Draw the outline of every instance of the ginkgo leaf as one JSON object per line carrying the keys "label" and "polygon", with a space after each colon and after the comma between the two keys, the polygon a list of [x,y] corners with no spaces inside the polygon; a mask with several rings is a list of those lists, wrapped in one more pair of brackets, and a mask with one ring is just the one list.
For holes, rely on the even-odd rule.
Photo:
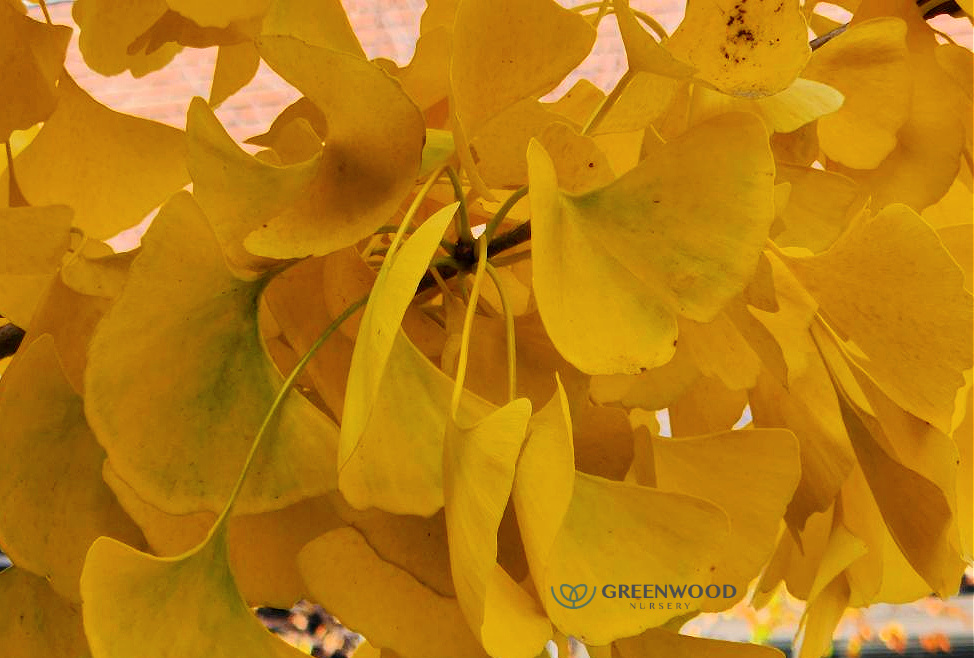
{"label": "ginkgo leaf", "polygon": [[[214,658],[295,658],[306,655],[269,632],[257,619],[238,591],[229,564],[226,525],[221,525],[201,544],[179,557],[157,558],[107,537],[98,538],[88,553],[81,579],[84,626],[93,658],[121,658],[125,656],[148,655],[171,658],[203,655]],[[119,615],[119,609],[144,611],[138,615]],[[180,613],[187,610],[195,611],[189,616]]]}
{"label": "ginkgo leaf", "polygon": [[540,96],[554,88],[588,53],[595,41],[595,31],[583,17],[560,6],[552,0],[508,0],[490,2],[486,0],[462,0],[458,3],[453,27],[454,37],[451,64],[451,81],[454,109],[467,135],[474,137],[487,120],[510,105],[527,98]]}
{"label": "ginkgo leaf", "polygon": [[796,644],[798,658],[813,658],[828,654],[832,648],[832,637],[844,611],[848,604],[850,592],[848,582],[844,575],[839,575],[815,600],[810,601],[802,617]]}
{"label": "ginkgo leaf", "polygon": [[551,90],[585,58],[595,42],[596,32],[582,16],[560,6],[552,0],[461,0],[457,5],[453,29],[453,45],[450,62],[451,108],[454,123],[453,130],[459,156],[475,189],[487,199],[493,199],[479,176],[468,145],[489,119],[515,103],[527,98],[536,98]]}
{"label": "ginkgo leaf", "polygon": [[[659,149],[654,156],[608,186],[576,197],[559,191],[553,163],[541,147],[533,141],[528,152],[531,191],[534,289],[542,319],[555,345],[570,363],[591,374],[633,373],[664,364],[674,354],[677,315],[704,322],[714,318],[724,304],[740,291],[753,271],[773,217],[772,164],[763,126],[753,115],[730,114],[705,123]],[[706,179],[712,190],[704,198],[693,189],[698,179]]]}
{"label": "ginkgo leaf", "polygon": [[773,658],[784,656],[779,650],[771,647],[684,635],[662,629],[651,629],[636,637],[621,639],[614,642],[613,646],[618,652],[621,658],[639,658],[652,655],[664,655],[670,658]]}
{"label": "ginkgo leaf", "polygon": [[105,239],[140,222],[152,210],[189,181],[185,163],[186,146],[183,131],[155,122],[116,112],[94,100],[65,73],[58,84],[58,106],[36,137],[15,161],[16,177],[26,198],[34,205],[65,204],[74,210],[74,224],[92,237]]}
{"label": "ginkgo leaf", "polygon": [[115,75],[129,69],[136,78],[165,66],[182,48],[177,44],[169,43],[150,53],[142,52],[129,52],[129,47],[167,12],[166,0],[128,0],[123,4],[110,0],[81,0],[72,4],[72,17],[80,28],[79,45],[86,64],[92,69],[106,76]]}
{"label": "ginkgo leaf", "polygon": [[[730,521],[730,534],[726,540],[724,557],[718,561],[713,577],[715,583],[735,585],[739,597],[744,597],[748,585],[771,555],[775,545],[780,521],[798,483],[801,470],[798,441],[790,431],[782,429],[752,429],[681,439],[653,439],[652,452],[655,463],[656,486],[662,490],[689,494],[715,503],[727,513]],[[726,469],[725,464],[739,455],[748,455],[747,469]],[[735,599],[706,601],[703,610],[727,609]]]}
{"label": "ginkgo leaf", "polygon": [[245,41],[238,44],[228,45],[219,47],[209,98],[209,104],[214,108],[245,86],[252,80],[258,69],[260,57],[253,42]]}
{"label": "ginkgo leaf", "polygon": [[[241,595],[249,604],[287,608],[308,594],[297,568],[295,557],[300,549],[324,530],[344,525],[327,497],[308,498],[286,508],[260,514],[235,516],[229,520],[229,563]],[[192,549],[204,540],[217,518],[214,512],[201,512],[185,515],[168,514],[146,503],[105,462],[103,473],[105,481],[118,498],[119,503],[137,523],[154,553],[161,557],[176,557]]]}
{"label": "ginkgo leaf", "polygon": [[0,314],[21,327],[28,327],[38,304],[70,244],[71,209],[61,205],[39,207],[0,208],[0,246],[3,256],[0,266]]}
{"label": "ginkgo leaf", "polygon": [[728,111],[749,111],[759,115],[771,132],[792,132],[803,126],[833,113],[843,106],[845,96],[836,89],[828,85],[803,77],[796,79],[786,88],[772,95],[753,99],[733,97],[702,85],[695,85],[691,104],[691,122],[696,123]]}
{"label": "ginkgo leaf", "polygon": [[[513,500],[534,584],[548,617],[561,632],[574,636],[589,644],[606,644],[618,638],[630,636],[700,607],[700,600],[684,596],[679,609],[651,609],[630,615],[625,600],[595,596],[594,588],[613,583],[654,582],[706,586],[717,563],[719,547],[728,534],[727,516],[717,507],[703,499],[615,481],[575,472],[570,418],[564,390],[560,388],[547,406],[532,417],[529,434],[516,468]],[[570,610],[557,600],[556,594],[566,600],[565,587],[579,590],[584,584],[586,604]],[[673,538],[664,544],[652,538],[662,536]]]}
{"label": "ginkgo leaf", "polygon": [[[452,422],[447,425],[443,457],[443,484],[452,573],[458,602],[470,627],[480,638],[488,654],[527,658],[536,656],[550,637],[550,626],[526,592],[520,589],[497,564],[497,533],[513,485],[515,465],[523,443],[531,413],[531,403],[521,397],[500,408],[471,427],[461,427]],[[509,615],[520,623],[514,629],[499,622]]]}
{"label": "ginkgo leaf", "polygon": [[425,132],[421,114],[396,81],[374,64],[343,52],[311,46],[295,38],[283,36],[262,36],[258,43],[261,56],[276,71],[308,97],[324,113],[327,128],[321,137],[324,142],[318,174],[309,196],[294,208],[256,228],[245,240],[246,249],[258,255],[279,258],[288,258],[325,254],[350,245],[367,236],[389,219],[410,190],[420,165]]}
{"label": "ginkgo leaf", "polygon": [[0,3],[0,60],[3,64],[3,78],[6,88],[3,107],[0,111],[0,141],[7,142],[12,131],[26,129],[39,122],[47,119],[58,103],[56,84],[61,72],[71,31],[68,27],[61,25],[51,25],[36,21],[23,14],[7,3]]}
{"label": "ginkgo leaf", "polygon": [[230,4],[202,2],[194,0],[165,0],[168,7],[202,27],[212,27],[223,28],[229,26],[232,22],[262,15],[269,7],[271,0],[239,0]]}
{"label": "ginkgo leaf", "polygon": [[907,62],[906,25],[897,17],[878,18],[853,25],[814,52],[802,76],[828,84],[838,90],[846,97],[843,106],[836,112],[818,122],[818,137],[823,151],[832,159],[851,167],[862,169],[875,168],[894,148],[897,142],[897,133],[908,118],[912,83]]}
{"label": "ginkgo leaf", "polygon": [[299,566],[314,598],[350,627],[367,636],[372,646],[392,649],[404,658],[455,658],[459,656],[478,658],[487,655],[467,625],[456,599],[442,596],[426,587],[401,568],[380,558],[359,532],[350,528],[329,531],[306,545],[298,555]]}
{"label": "ginkgo leaf", "polygon": [[673,56],[668,49],[651,36],[639,22],[630,7],[629,0],[619,0],[614,6],[620,32],[625,48],[630,69],[634,71],[642,71],[674,78],[687,78],[696,72],[695,68]]}
{"label": "ginkgo leaf", "polygon": [[301,162],[280,166],[265,162],[243,151],[226,132],[213,113],[201,99],[193,99],[187,114],[188,168],[194,184],[194,194],[233,264],[252,270],[267,269],[275,264],[254,257],[244,249],[243,243],[248,234],[268,219],[282,212],[306,192],[318,174],[321,160],[319,139],[313,156]]}
{"label": "ginkgo leaf", "polygon": [[21,351],[5,374],[3,391],[0,395],[0,414],[4,419],[0,433],[7,465],[0,474],[0,543],[18,566],[45,578],[58,593],[70,600],[79,600],[78,582],[87,549],[97,537],[107,534],[139,546],[143,540],[139,529],[125,513],[101,478],[101,464],[105,456],[85,421],[82,400],[65,378],[56,354],[53,339],[47,335],[38,338]]}
{"label": "ginkgo leaf", "polygon": [[946,471],[951,461],[957,462],[956,449],[947,437],[923,437],[927,443],[940,443],[933,446],[936,473],[933,478],[926,472],[924,454],[910,454],[891,440],[873,405],[877,400],[875,394],[872,400],[859,384],[855,372],[857,366],[840,352],[839,347],[825,329],[816,326],[813,334],[840,392],[840,408],[858,461],[891,534],[909,562],[937,594],[945,598],[956,590],[957,577],[964,568],[957,551],[959,547],[952,531],[953,513],[952,506],[954,475]]}
{"label": "ginkgo leaf", "polygon": [[20,568],[9,568],[0,573],[0,608],[5,612],[0,618],[0,648],[5,656],[12,658],[35,658],[39,656],[70,656],[78,658],[86,658],[90,656],[82,625],[80,606],[61,598],[42,577],[34,575]]}
{"label": "ginkgo leaf", "polygon": [[781,230],[772,233],[772,237],[777,245],[784,247],[791,246],[802,247],[817,253],[824,251],[835,242],[848,226],[851,221],[865,205],[865,195],[859,186],[847,177],[829,171],[778,163],[776,181],[790,183],[790,193],[786,206],[778,216],[781,222]]}
{"label": "ginkgo leaf", "polygon": [[785,263],[820,304],[830,324],[855,343],[862,355],[855,359],[886,393],[899,405],[943,431],[949,431],[955,393],[964,383],[961,373],[970,366],[973,357],[970,336],[972,305],[971,294],[963,289],[963,274],[929,226],[909,207],[894,204],[850,231],[829,250],[815,257],[788,257]]}
{"label": "ginkgo leaf", "polygon": [[261,30],[263,35],[289,35],[310,45],[333,50],[365,58],[365,54],[354,32],[340,0],[327,0],[310,3],[297,0],[271,0],[263,18]]}
{"label": "ginkgo leaf", "polygon": [[760,0],[720,0],[714,3],[691,0],[687,5],[685,18],[667,43],[667,49],[679,59],[687,62],[697,69],[697,76],[725,93],[746,98],[758,98],[777,93],[788,87],[799,76],[811,53],[807,39],[807,28],[796,0],[779,0],[767,2]]}
{"label": "ginkgo leaf", "polygon": [[730,390],[721,380],[711,377],[701,376],[692,383],[677,400],[670,404],[668,409],[671,432],[673,436],[694,436],[724,431],[733,428],[741,418],[747,405],[747,392],[743,390]]}
{"label": "ginkgo leaf", "polygon": [[[267,278],[240,280],[228,270],[217,240],[201,211],[189,195],[181,192],[168,202],[145,235],[143,251],[133,264],[128,283],[92,339],[86,382],[86,414],[115,471],[149,504],[173,514],[222,509],[249,447],[245,440],[253,436],[283,381],[263,348],[257,324],[257,305]],[[286,401],[262,451],[256,456],[255,473],[241,493],[236,512],[246,514],[274,510],[332,489],[337,481],[334,459],[338,433],[335,424],[300,395],[292,394]],[[170,392],[165,396],[146,398],[139,392],[154,381]],[[138,342],[126,337],[139,334]]]}
{"label": "ginkgo leaf", "polygon": [[379,558],[400,568],[425,587],[442,596],[452,598],[457,595],[452,578],[445,515],[443,509],[429,517],[391,513],[375,508],[357,510],[348,505],[339,493],[329,494],[329,499],[340,518],[349,526],[357,531]]}
{"label": "ginkgo leaf", "polygon": [[84,392],[84,373],[87,361],[87,348],[97,325],[110,305],[111,299],[79,293],[64,283],[61,277],[55,276],[39,302],[24,340],[24,344],[29,344],[36,338],[48,333],[52,336],[64,373],[74,390],[80,395]]}
{"label": "ginkgo leaf", "polygon": [[[352,506],[358,508],[373,506],[392,512],[431,515],[443,505],[442,476],[443,441],[453,381],[427,361],[400,331],[399,327],[418,284],[456,208],[452,205],[441,210],[417,229],[394,256],[385,260],[374,285],[359,328],[348,376],[339,447],[339,488]],[[461,407],[461,420],[471,423],[488,412],[490,404],[471,396],[464,396],[469,401]],[[406,462],[400,458],[400,449],[411,455]],[[388,450],[389,445],[398,446],[396,450]]]}

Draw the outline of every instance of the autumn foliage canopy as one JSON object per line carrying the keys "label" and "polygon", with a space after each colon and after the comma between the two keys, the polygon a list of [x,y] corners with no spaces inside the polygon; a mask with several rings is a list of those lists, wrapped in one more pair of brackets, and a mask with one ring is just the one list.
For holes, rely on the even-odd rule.
{"label": "autumn foliage canopy", "polygon": [[[0,328],[20,346],[0,365],[0,545],[16,565],[0,575],[0,654],[7,656],[258,658],[304,655],[261,628],[250,607],[315,600],[368,640],[356,655],[410,658],[533,658],[574,636],[595,657],[774,656],[776,649],[689,637],[678,632],[696,614],[764,604],[782,587],[807,603],[796,643],[801,658],[824,656],[843,609],[954,593],[972,554],[971,52],[940,38],[908,0],[842,0],[854,17],[844,28],[816,13],[813,0],[692,0],[673,35],[625,0],[563,8],[554,0],[429,0],[412,61],[368,60],[338,0],[74,2],[85,64],[99,73],[142,75],[166,66],[181,48],[219,47],[210,98],[191,101],[183,130],[114,111],[93,99],[62,67],[72,29],[29,17],[19,0],[0,0],[0,141],[7,143],[0,190]],[[237,144],[212,110],[251,80],[261,60],[303,95],[258,135]],[[602,21],[623,39],[629,68],[608,94],[586,80],[550,95],[591,52]],[[718,585],[731,596],[677,598],[640,609],[604,594],[620,584]],[[138,249],[118,253],[105,241],[154,215]]]}

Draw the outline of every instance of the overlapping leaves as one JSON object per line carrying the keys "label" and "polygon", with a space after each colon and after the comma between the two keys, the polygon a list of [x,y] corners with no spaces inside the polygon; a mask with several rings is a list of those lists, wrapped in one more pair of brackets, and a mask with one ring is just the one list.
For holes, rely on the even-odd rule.
{"label": "overlapping leaves", "polygon": [[[0,171],[0,314],[27,331],[14,358],[0,360],[0,543],[17,565],[0,577],[3,655],[181,656],[298,655],[259,627],[247,607],[313,597],[388,656],[532,658],[569,635],[608,655],[772,655],[772,649],[692,638],[676,632],[691,615],[729,608],[753,586],[757,606],[781,583],[807,603],[796,648],[801,656],[823,656],[843,608],[951,594],[971,553],[971,54],[936,39],[911,2],[863,0],[847,29],[807,42],[805,9],[791,1],[692,2],[672,38],[623,0],[569,10],[553,2],[429,1],[412,62],[368,61],[341,3],[77,0],[73,8],[87,65],[104,74],[155,71],[183,48],[219,47],[209,102],[193,99],[184,131],[116,112],[96,101],[62,69],[68,30],[23,15],[17,2],[0,2],[0,70],[11,92],[0,110],[0,137],[9,147]],[[242,147],[210,110],[248,83],[262,60],[303,95]],[[607,95],[585,80],[554,99],[545,97],[587,56],[611,13],[630,68]],[[597,592],[619,582],[731,588],[731,595],[636,611]],[[118,254],[101,241],[157,212],[139,250]],[[284,374],[299,364],[307,367],[283,394]],[[654,412],[668,410],[671,432],[662,432]],[[589,604],[571,608],[584,583]]]}

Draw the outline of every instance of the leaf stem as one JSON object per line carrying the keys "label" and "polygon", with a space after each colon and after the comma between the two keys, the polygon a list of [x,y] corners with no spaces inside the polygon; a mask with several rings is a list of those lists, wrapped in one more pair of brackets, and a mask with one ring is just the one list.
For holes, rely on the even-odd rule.
{"label": "leaf stem", "polygon": [[513,401],[516,397],[517,385],[516,340],[513,309],[505,292],[497,270],[491,263],[485,262],[485,268],[497,291],[500,298],[505,319],[505,323],[507,354],[508,394],[508,402]]}
{"label": "leaf stem", "polygon": [[478,263],[465,315],[458,358],[456,375],[450,409],[452,420],[456,420],[464,385],[469,355],[470,340],[472,332],[472,328],[487,263],[487,255],[486,240],[482,237],[475,243],[478,253]]}
{"label": "leaf stem", "polygon": [[460,179],[456,172],[453,168],[448,166],[446,172],[450,180],[453,187],[456,200],[459,202],[458,225],[458,236],[462,243],[469,244],[473,244],[474,238],[472,234],[464,195]]}
{"label": "leaf stem", "polygon": [[489,243],[497,229],[513,206],[528,193],[528,186],[522,186],[508,197],[488,223],[483,235],[485,241]]}
{"label": "leaf stem", "polygon": [[205,542],[209,540],[220,526],[225,524],[229,518],[232,509],[240,492],[258,449],[276,414],[282,405],[297,379],[318,350],[324,343],[340,326],[368,301],[369,294],[351,303],[339,316],[337,316],[315,341],[294,367],[282,385],[265,416],[254,439],[240,475],[230,495],[227,503],[223,511],[211,529]]}
{"label": "leaf stem", "polygon": [[440,177],[446,167],[441,166],[431,174],[413,200],[406,213],[395,235],[387,253],[387,259],[394,256],[406,232],[411,225],[412,221],[418,212],[423,201],[430,191],[433,186]]}
{"label": "leaf stem", "polygon": [[612,90],[602,101],[597,109],[590,118],[582,130],[582,134],[587,135],[591,133],[605,117],[617,101],[633,76],[634,72],[630,68],[620,79]]}

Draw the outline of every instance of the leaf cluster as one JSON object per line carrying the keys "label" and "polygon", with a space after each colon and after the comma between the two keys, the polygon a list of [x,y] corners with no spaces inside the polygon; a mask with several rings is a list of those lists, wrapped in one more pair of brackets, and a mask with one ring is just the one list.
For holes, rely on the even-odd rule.
{"label": "leaf cluster", "polygon": [[[71,29],[29,18],[19,0],[0,0],[0,133],[7,155],[0,177],[0,332],[18,351],[0,356],[0,544],[16,565],[0,576],[0,653],[9,656],[301,656],[261,628],[249,608],[311,598],[370,640],[356,655],[533,658],[576,637],[595,656],[773,656],[775,649],[689,637],[678,631],[694,615],[728,609],[748,595],[762,607],[781,586],[807,603],[796,642],[801,658],[824,656],[843,609],[953,593],[972,554],[971,53],[937,36],[908,0],[842,0],[853,20],[839,29],[796,0],[692,0],[673,35],[623,0],[564,8],[552,0],[429,0],[410,63],[367,58],[339,0],[238,0],[227,2],[77,0],[73,7],[86,64],[99,73],[141,75],[166,66],[181,48],[219,48],[210,98],[191,101],[183,130],[121,113],[94,100],[62,67]],[[303,95],[243,146],[229,136],[212,109],[247,84],[262,61]],[[627,601],[600,596],[576,610],[563,606],[558,593],[626,583],[732,588],[733,595],[633,610]],[[608,94],[582,78],[565,93],[550,93],[589,57],[603,21],[622,36],[629,68]],[[117,253],[106,240],[155,214],[139,248]]]}

